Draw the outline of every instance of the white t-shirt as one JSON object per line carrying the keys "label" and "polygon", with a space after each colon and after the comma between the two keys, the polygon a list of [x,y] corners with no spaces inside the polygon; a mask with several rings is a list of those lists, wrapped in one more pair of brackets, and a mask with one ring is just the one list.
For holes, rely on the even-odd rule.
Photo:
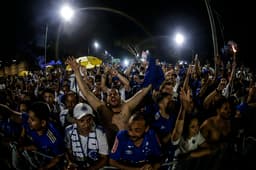
{"label": "white t-shirt", "polygon": [[[74,144],[74,146],[72,148],[77,150],[77,151],[81,153],[75,156],[82,157],[84,156],[82,155],[88,156],[87,153],[88,146],[91,149],[97,149],[98,147],[98,153],[104,155],[108,155],[109,153],[109,148],[106,135],[102,130],[102,129],[96,127],[95,130],[96,133],[89,133],[89,135],[93,135],[96,134],[96,139],[95,136],[93,136],[87,137],[89,136],[83,136],[78,134],[76,128],[76,124],[66,126],[65,141],[66,148],[71,149],[71,138],[72,136],[74,140],[75,138],[77,142],[75,143],[72,143],[72,145]],[[83,148],[77,147],[75,145],[80,146],[79,145],[81,144]],[[88,138],[90,138],[90,140],[88,143]],[[78,135],[80,136],[78,138],[77,134]],[[78,140],[80,139],[81,141]]]}
{"label": "white t-shirt", "polygon": [[175,145],[179,145],[175,152],[175,157],[179,155],[179,154],[186,153],[190,151],[192,151],[198,148],[198,146],[202,144],[205,140],[205,139],[199,131],[196,135],[186,140],[185,141],[183,137],[182,137],[177,140],[172,142],[174,146]]}

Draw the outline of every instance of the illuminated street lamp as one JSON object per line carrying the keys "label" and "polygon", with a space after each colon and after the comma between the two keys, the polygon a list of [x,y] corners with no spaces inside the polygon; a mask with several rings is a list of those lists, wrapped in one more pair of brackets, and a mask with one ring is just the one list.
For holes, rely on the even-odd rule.
{"label": "illuminated street lamp", "polygon": [[[100,49],[100,44],[96,41],[93,43],[93,47],[97,50],[99,47]],[[88,44],[88,57],[90,54],[90,46]]]}
{"label": "illuminated street lamp", "polygon": [[[175,45],[179,48],[176,48],[177,52],[177,53],[181,53],[180,49],[181,51],[181,47],[183,49],[182,51],[184,51],[184,50],[188,52],[187,53],[192,55],[193,58],[194,54],[194,51],[192,47],[191,46],[191,41],[189,44],[190,44],[189,47],[188,47],[183,44],[188,44],[188,38],[189,40],[188,35],[185,34],[180,32],[177,32],[174,37],[174,39]],[[176,54],[179,55],[181,54]]]}
{"label": "illuminated street lamp", "polygon": [[74,16],[74,12],[73,8],[70,7],[72,6],[70,6],[66,4],[63,6],[62,7],[60,11],[60,15],[64,20],[65,21],[69,22],[73,17]]}
{"label": "illuminated street lamp", "polygon": [[[74,14],[74,10],[69,5],[65,4],[60,10],[60,15],[64,21],[68,22],[73,18]],[[47,47],[48,31],[48,24],[46,24],[45,30],[45,34],[44,49],[45,65],[46,67],[47,57]],[[59,38],[59,32],[58,30],[58,35],[57,35]],[[57,39],[58,41],[58,38]]]}
{"label": "illuminated street lamp", "polygon": [[[60,13],[62,17],[63,18],[67,21],[70,21],[75,13],[75,12],[80,11],[89,10],[89,11],[93,10],[100,11],[104,11],[114,13],[124,17],[127,19],[128,19],[134,23],[138,26],[145,32],[147,36],[152,36],[150,32],[138,21],[134,18],[123,12],[112,8],[104,7],[90,7],[74,8],[76,9],[71,8],[71,6],[66,5],[61,8]],[[55,54],[58,59],[58,48],[59,44],[60,30],[60,26],[57,35],[55,47]],[[88,48],[88,55],[89,53],[89,46]]]}
{"label": "illuminated street lamp", "polygon": [[95,40],[94,45],[95,49],[98,49],[100,47],[98,42],[96,41]]}
{"label": "illuminated street lamp", "polygon": [[[70,22],[73,17],[75,13],[75,11],[70,5],[66,4],[64,5],[63,5],[59,11],[59,13],[61,17],[64,20],[62,21],[69,22]],[[58,28],[57,37],[56,36],[55,51],[55,56],[58,60],[58,53],[59,45],[59,41],[61,29],[61,23]]]}
{"label": "illuminated street lamp", "polygon": [[[176,56],[180,56],[182,52],[183,54],[185,49],[185,52],[187,48],[188,49],[185,44],[187,44],[188,39],[186,34],[185,34],[180,31],[178,31],[174,34],[173,39],[174,42],[173,42],[176,47],[175,50]],[[192,52],[193,54],[193,50],[191,50]]]}
{"label": "illuminated street lamp", "polygon": [[185,40],[184,35],[180,33],[176,33],[175,38],[174,36],[175,43],[179,46],[183,45]]}

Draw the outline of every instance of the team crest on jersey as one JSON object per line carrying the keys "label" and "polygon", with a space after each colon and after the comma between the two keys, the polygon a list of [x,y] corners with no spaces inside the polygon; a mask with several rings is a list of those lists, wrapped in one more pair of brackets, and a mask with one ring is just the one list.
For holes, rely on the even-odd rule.
{"label": "team crest on jersey", "polygon": [[160,118],[160,114],[161,113],[157,112],[154,117],[155,117],[155,120],[158,120]]}
{"label": "team crest on jersey", "polygon": [[132,155],[133,153],[133,151],[131,150],[125,150],[125,154],[128,155]]}

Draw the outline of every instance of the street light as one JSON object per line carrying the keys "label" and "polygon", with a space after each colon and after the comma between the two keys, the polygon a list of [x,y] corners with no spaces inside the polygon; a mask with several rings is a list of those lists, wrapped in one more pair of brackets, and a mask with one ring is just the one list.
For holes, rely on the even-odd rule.
{"label": "street light", "polygon": [[95,49],[98,49],[100,46],[98,42],[96,41],[95,40],[94,45]]}
{"label": "street light", "polygon": [[[93,43],[93,47],[97,50],[99,47],[100,49],[100,44],[96,41]],[[90,45],[88,45],[88,50],[87,48],[88,52],[88,57],[90,54]]]}
{"label": "street light", "polygon": [[[60,15],[64,21],[65,21],[69,22],[72,18],[74,15],[74,11],[69,5],[65,4],[61,9],[60,11]],[[48,31],[48,24],[46,24],[45,31],[44,49],[44,53],[45,67],[47,63],[47,47]],[[58,31],[57,38],[58,41],[59,39],[59,32],[61,31]],[[57,42],[56,44],[58,44]],[[60,27],[59,28],[60,30]],[[56,47],[57,49],[57,46]]]}
{"label": "street light", "polygon": [[174,44],[176,46],[175,49],[176,57],[180,57],[181,53],[181,48],[184,48],[183,44],[185,43],[185,38],[184,34],[180,33],[182,32],[179,32],[175,33],[175,34],[173,38]]}
{"label": "street light", "polygon": [[180,33],[176,33],[175,37],[174,38],[176,45],[180,46],[183,45],[183,44],[185,40],[184,35]]}
{"label": "street light", "polygon": [[45,47],[44,51],[45,49],[44,53],[46,54],[44,54],[45,58],[44,61],[45,59],[45,66],[46,66],[47,52],[47,42],[48,28],[48,24],[46,24],[45,33],[45,40],[44,49]]}
{"label": "street light", "polygon": [[[112,8],[102,7],[87,7],[72,9],[71,6],[66,5],[62,7],[60,13],[61,15],[65,20],[68,19],[67,21],[70,21],[73,16],[75,11],[91,10],[102,11],[111,12],[119,15],[124,17],[128,19],[134,23],[138,26],[145,32],[148,37],[152,36],[150,32],[138,21],[134,18],[123,12]],[[55,49],[55,55],[58,59],[58,49],[59,43],[60,31],[60,27],[59,27],[56,40]],[[88,55],[89,53],[89,46],[88,48]],[[71,18],[70,16],[71,14]]]}
{"label": "street light", "polygon": [[61,16],[64,20],[65,21],[69,22],[73,17],[74,15],[74,10],[70,7],[72,6],[70,6],[66,4],[63,6],[62,7],[60,11],[60,14]]}
{"label": "street light", "polygon": [[[212,40],[213,43],[214,57],[217,57],[219,55],[218,44],[217,37],[217,33],[215,23],[214,18],[211,7],[209,0],[204,0],[206,7],[207,11],[210,24],[211,28]],[[217,66],[215,62],[215,64],[215,70],[218,68],[216,68]]]}
{"label": "street light", "polygon": [[[74,15],[75,11],[70,5],[66,4],[64,4],[59,11],[59,13],[62,19],[66,22],[70,22]],[[59,41],[61,29],[61,23],[58,28],[56,39],[55,48],[55,56],[58,60],[58,53],[59,45]]]}
{"label": "street light", "polygon": [[[189,44],[190,44],[189,47],[187,46],[188,39],[189,41],[189,37],[186,33],[185,35],[182,31],[177,31],[173,37],[174,44],[176,45],[175,52],[176,50],[176,55],[179,56],[180,56],[182,52],[184,55],[188,53],[192,53],[192,57],[194,53],[194,51],[191,46],[191,41]],[[184,44],[187,44],[187,45],[186,45]]]}

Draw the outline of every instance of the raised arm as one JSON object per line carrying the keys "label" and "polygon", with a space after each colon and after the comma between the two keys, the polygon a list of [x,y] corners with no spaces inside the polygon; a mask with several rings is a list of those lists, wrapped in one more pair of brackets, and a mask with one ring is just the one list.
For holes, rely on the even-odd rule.
{"label": "raised arm", "polygon": [[201,88],[199,92],[199,95],[197,95],[201,98],[205,95],[208,88],[209,87],[214,84],[215,79],[211,74],[210,77],[208,73],[208,78],[203,82]]}
{"label": "raised arm", "polygon": [[181,104],[179,114],[178,114],[174,129],[172,133],[171,139],[173,140],[171,141],[177,141],[182,136],[184,124],[185,115],[187,107],[189,107],[189,101],[192,100],[190,96],[190,90],[185,91],[182,87],[180,94],[180,96]]}
{"label": "raised arm", "polygon": [[109,73],[111,68],[107,65],[104,67],[104,73],[102,74],[101,83],[101,88],[103,92],[107,93],[108,91],[108,87],[106,85],[107,76],[109,76]]}
{"label": "raised arm", "polygon": [[6,105],[2,104],[0,104],[0,114],[5,113],[7,113],[16,115],[21,116],[22,113],[20,112],[16,112],[18,111],[13,110]]}
{"label": "raised arm", "polygon": [[131,64],[130,64],[128,68],[124,71],[124,74],[127,76],[125,77],[129,77],[132,71],[135,66],[135,64],[133,63]]}
{"label": "raised arm", "polygon": [[146,87],[137,92],[136,94],[129,99],[127,100],[126,101],[122,108],[122,109],[126,110],[126,109],[128,110],[123,113],[128,113],[130,114],[140,103],[144,98],[149,91],[151,90],[152,86],[151,84]]}
{"label": "raised arm", "polygon": [[186,74],[183,85],[183,89],[186,90],[189,88],[189,78],[192,72],[192,65],[189,65],[188,70],[187,68]]}
{"label": "raised arm", "polygon": [[116,69],[112,69],[111,71],[113,76],[119,77],[118,78],[124,86],[125,90],[128,91],[131,89],[130,86],[129,80],[124,76],[117,71]]}
{"label": "raised arm", "polygon": [[222,93],[223,90],[226,86],[226,84],[221,80],[218,85],[218,87],[209,94],[205,99],[203,103],[203,107],[206,109],[207,109],[217,100],[222,96],[223,96]]}
{"label": "raised arm", "polygon": [[232,64],[232,69],[230,75],[228,79],[228,82],[225,88],[224,89],[224,93],[222,94],[226,97],[229,97],[232,91],[231,87],[234,85],[232,85],[233,81],[235,72],[236,64],[236,63],[234,60]]}
{"label": "raised arm", "polygon": [[75,58],[73,57],[69,57],[66,61],[67,64],[69,64],[74,72],[79,88],[84,96],[92,107],[93,107],[94,110],[97,110],[98,107],[103,104],[91,91],[88,86],[84,79],[82,77],[80,71],[80,64],[76,62]]}
{"label": "raised arm", "polygon": [[198,54],[196,54],[194,60],[195,64],[195,68],[194,68],[197,75],[198,76],[200,76],[201,72],[201,68],[200,63],[198,56]]}
{"label": "raised arm", "polygon": [[22,113],[20,112],[16,112],[18,111],[13,110],[6,105],[2,104],[0,104],[0,112],[1,116],[3,114],[8,114],[14,122],[21,123],[22,119],[21,118]]}

